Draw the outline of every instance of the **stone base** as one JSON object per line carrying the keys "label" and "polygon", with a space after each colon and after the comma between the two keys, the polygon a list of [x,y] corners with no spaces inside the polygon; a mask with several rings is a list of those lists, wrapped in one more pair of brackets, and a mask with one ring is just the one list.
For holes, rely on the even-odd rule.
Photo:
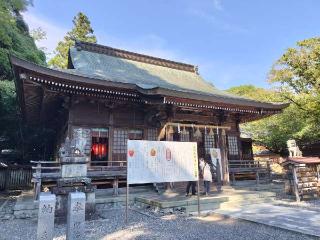
{"label": "stone base", "polygon": [[[68,195],[64,195],[66,194],[62,195],[57,195],[56,212],[56,214],[55,214],[57,222],[62,223],[62,222],[66,222],[67,216],[68,199]],[[85,210],[86,216],[86,220],[90,220],[90,219],[94,218],[96,208],[95,197],[95,193],[93,192],[88,192],[90,193],[85,193],[86,197],[86,205]]]}
{"label": "stone base", "polygon": [[61,174],[62,178],[79,177],[86,177],[87,175],[87,165],[85,164],[66,164],[61,166]]}

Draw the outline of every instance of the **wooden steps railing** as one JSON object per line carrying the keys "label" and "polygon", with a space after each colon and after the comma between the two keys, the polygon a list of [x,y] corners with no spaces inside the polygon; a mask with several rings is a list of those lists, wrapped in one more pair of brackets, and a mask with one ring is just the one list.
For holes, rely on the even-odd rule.
{"label": "wooden steps railing", "polygon": [[288,176],[291,180],[294,186],[293,187],[297,202],[298,200],[298,203],[301,199],[311,197],[311,198],[315,198],[319,196],[319,190],[318,183],[319,179],[318,172],[316,168],[317,167],[307,166],[293,166],[291,176]]}
{"label": "wooden steps railing", "polygon": [[260,179],[260,175],[263,174],[270,182],[271,178],[270,161],[268,160],[228,160],[229,164],[229,173],[231,174],[232,178],[232,182],[235,182],[235,175],[246,174],[255,174],[257,184],[259,184]]}
{"label": "wooden steps railing", "polygon": [[[110,182],[113,186],[116,195],[118,190],[119,179],[123,179],[126,178],[126,161],[92,161],[88,163],[87,172],[87,177],[92,178],[92,185],[98,185]],[[43,184],[50,187],[55,185],[57,179],[61,178],[61,164],[57,161],[32,161],[30,162],[35,165],[32,168],[34,172],[32,175],[32,182],[34,186],[34,193],[35,199],[38,199],[39,194],[41,190]],[[94,165],[96,164],[102,164],[100,165]]]}

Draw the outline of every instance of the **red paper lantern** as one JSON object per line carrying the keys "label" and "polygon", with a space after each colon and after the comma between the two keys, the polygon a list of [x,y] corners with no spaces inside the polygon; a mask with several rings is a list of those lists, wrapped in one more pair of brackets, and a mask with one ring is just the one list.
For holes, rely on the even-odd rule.
{"label": "red paper lantern", "polygon": [[98,155],[99,153],[99,149],[98,144],[93,144],[92,146],[92,150],[94,155]]}
{"label": "red paper lantern", "polygon": [[107,149],[105,145],[100,143],[96,143],[92,145],[92,150],[94,155],[101,157],[102,157],[106,156],[107,152]]}

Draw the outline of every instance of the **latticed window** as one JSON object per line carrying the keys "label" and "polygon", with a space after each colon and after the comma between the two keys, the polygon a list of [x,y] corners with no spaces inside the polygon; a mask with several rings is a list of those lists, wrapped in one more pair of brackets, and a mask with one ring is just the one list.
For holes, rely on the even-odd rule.
{"label": "latticed window", "polygon": [[229,155],[238,155],[239,152],[238,147],[238,140],[236,136],[228,136],[228,147]]}
{"label": "latticed window", "polygon": [[157,141],[158,136],[158,132],[156,128],[149,128],[151,129],[147,129],[147,140],[153,141]]}
{"label": "latticed window", "polygon": [[205,134],[205,150],[206,154],[210,154],[210,148],[214,148],[215,142],[215,138],[214,134],[210,135],[211,134]]}
{"label": "latticed window", "polygon": [[128,133],[128,139],[133,140],[142,140],[143,138],[143,131],[141,130],[129,130]]}
{"label": "latticed window", "polygon": [[190,135],[189,131],[188,131],[184,129],[184,131],[183,129],[180,133],[180,141],[183,142],[189,142],[190,140]]}
{"label": "latticed window", "polygon": [[126,153],[127,149],[127,148],[128,130],[124,129],[114,129],[114,136],[113,141],[114,139],[113,146],[113,153]]}
{"label": "latticed window", "polygon": [[143,131],[141,130],[137,130],[119,129],[114,129],[113,148],[113,153],[120,153],[125,154],[127,150],[127,141],[128,139],[135,140],[139,140],[143,139]]}

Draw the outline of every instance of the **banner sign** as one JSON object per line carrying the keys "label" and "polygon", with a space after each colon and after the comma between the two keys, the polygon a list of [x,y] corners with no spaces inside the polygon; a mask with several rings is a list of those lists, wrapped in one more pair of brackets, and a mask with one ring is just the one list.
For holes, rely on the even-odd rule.
{"label": "banner sign", "polygon": [[221,153],[220,149],[218,148],[210,148],[210,155],[213,165],[216,167],[217,171],[220,171],[218,175],[221,179],[219,180],[223,180],[222,168]]}
{"label": "banner sign", "polygon": [[188,181],[198,181],[198,165],[197,144],[194,142],[149,141],[141,140],[128,140],[127,161],[128,170],[127,178],[128,184],[147,183],[171,182]]}

